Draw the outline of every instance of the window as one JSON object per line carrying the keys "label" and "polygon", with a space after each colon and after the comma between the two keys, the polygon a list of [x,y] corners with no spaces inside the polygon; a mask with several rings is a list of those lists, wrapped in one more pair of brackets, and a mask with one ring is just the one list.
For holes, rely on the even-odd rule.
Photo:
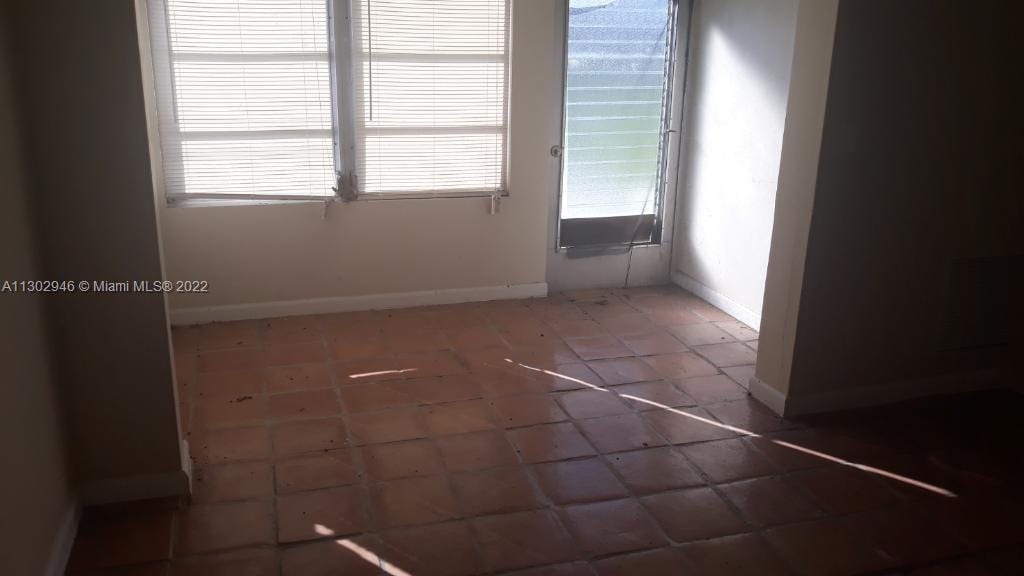
{"label": "window", "polygon": [[569,0],[566,62],[563,173],[560,209],[560,243],[562,247],[651,243],[657,241],[660,213],[663,204],[666,140],[670,124],[671,95],[677,0]]}
{"label": "window", "polygon": [[273,199],[328,198],[336,194],[382,198],[500,194],[505,192],[509,0],[153,0],[149,3],[163,170],[167,198],[250,198]]}

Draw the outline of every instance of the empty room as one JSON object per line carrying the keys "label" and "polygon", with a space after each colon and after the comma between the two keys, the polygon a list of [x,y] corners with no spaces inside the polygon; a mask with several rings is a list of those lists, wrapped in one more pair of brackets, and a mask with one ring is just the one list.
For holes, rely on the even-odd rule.
{"label": "empty room", "polygon": [[1024,160],[1024,71],[1018,31],[1024,9],[1011,0],[3,0],[0,6],[0,446],[6,457],[0,472],[0,574],[14,576],[969,576],[1024,574],[1024,380],[1017,362],[1024,360],[1024,195],[1017,170]]}

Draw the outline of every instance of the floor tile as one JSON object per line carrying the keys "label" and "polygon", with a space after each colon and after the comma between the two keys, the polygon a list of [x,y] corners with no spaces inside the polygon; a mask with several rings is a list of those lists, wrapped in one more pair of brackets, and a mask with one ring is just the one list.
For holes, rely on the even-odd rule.
{"label": "floor tile", "polygon": [[632,491],[637,494],[647,494],[694,486],[703,485],[704,481],[698,472],[678,450],[673,448],[653,448],[653,449],[616,453],[607,457],[609,463]]}
{"label": "floor tile", "polygon": [[532,378],[544,384],[548,391],[560,391],[581,390],[603,385],[602,381],[598,376],[587,364],[575,362],[573,363],[558,364],[542,373],[534,372]]}
{"label": "floor tile", "polygon": [[674,548],[660,548],[660,549],[615,556],[594,562],[594,566],[598,576],[678,576],[696,573],[690,561],[682,554]]}
{"label": "floor tile", "polygon": [[531,394],[496,398],[491,401],[491,405],[498,415],[500,424],[506,428],[511,428],[564,421],[568,418],[552,396],[540,394]]}
{"label": "floor tile", "polygon": [[455,353],[450,351],[435,352],[401,355],[396,358],[397,363],[396,369],[401,371],[394,375],[380,378],[378,379],[398,379],[452,375],[463,374],[467,373],[467,369],[458,359]]}
{"label": "floor tile", "polygon": [[738,321],[732,320],[731,321],[717,322],[714,324],[719,328],[730,334],[734,339],[742,341],[758,340],[758,332],[754,329]]}
{"label": "floor tile", "polygon": [[641,417],[635,414],[623,414],[614,416],[608,416],[580,421],[578,424],[584,435],[597,450],[604,454],[660,446],[667,444]]}
{"label": "floor tile", "polygon": [[431,436],[442,436],[489,430],[497,427],[497,417],[484,400],[469,400],[465,401],[429,406],[423,409],[426,427]]}
{"label": "floor tile", "polygon": [[874,544],[887,555],[906,565],[920,565],[955,556],[968,551],[968,547],[960,542],[957,537],[958,530],[948,528],[913,506],[897,506],[848,516],[843,519],[845,527]]}
{"label": "floor tile", "polygon": [[192,499],[196,503],[207,503],[260,498],[272,496],[274,491],[273,472],[269,462],[252,462],[231,463],[195,469],[194,473]]}
{"label": "floor tile", "polygon": [[[508,367],[499,370],[494,368],[484,369],[474,369],[473,375],[477,380],[485,396],[490,398],[507,397],[519,395],[542,394],[549,392],[549,387],[545,382],[537,378],[534,372],[527,370],[517,373],[511,372],[512,368]],[[550,379],[558,379],[554,375]]]}
{"label": "floor tile", "polygon": [[385,330],[383,334],[386,347],[389,352],[396,355],[435,352],[449,349],[450,345],[447,339],[440,329],[430,327],[416,330]]}
{"label": "floor tile", "polygon": [[661,377],[669,379],[681,379],[713,375],[718,372],[717,368],[692,352],[677,353],[645,357],[642,359],[658,372]]}
{"label": "floor tile", "polygon": [[756,448],[781,470],[790,471],[827,466],[832,463],[827,460],[814,454],[814,452],[805,452],[800,442],[789,439],[780,438],[770,434],[763,436],[753,436],[743,439]]}
{"label": "floor tile", "polygon": [[718,367],[726,367],[751,364],[756,363],[756,352],[741,343],[733,342],[713,344],[701,346],[694,346],[692,349]]}
{"label": "floor tile", "polygon": [[789,477],[795,484],[805,490],[817,504],[830,514],[845,514],[864,511],[895,504],[900,498],[877,479],[866,473],[844,466],[831,466],[829,467],[792,473]]}
{"label": "floor tile", "polygon": [[735,437],[736,433],[718,424],[707,411],[698,408],[681,408],[670,410],[659,410],[644,412],[642,416],[651,426],[667,440],[674,444],[682,444]]}
{"label": "floor tile", "polygon": [[281,494],[349,485],[356,482],[358,472],[352,460],[350,449],[328,451],[322,454],[280,460],[275,463],[276,492]]}
{"label": "floor tile", "polygon": [[340,413],[340,406],[336,392],[332,389],[323,389],[277,394],[270,396],[270,418],[274,420],[280,420],[299,419],[330,416]]}
{"label": "floor tile", "polygon": [[418,367],[414,361],[404,361],[391,357],[370,357],[337,362],[331,366],[335,375],[336,381],[339,386],[380,381],[397,380],[418,377],[426,377],[430,375],[419,373]]}
{"label": "floor tile", "polygon": [[569,563],[545,566],[527,569],[508,574],[507,576],[596,576],[594,570],[587,564],[582,562]]}
{"label": "floor tile", "polygon": [[216,322],[199,326],[199,349],[204,350],[212,350],[228,348],[248,347],[258,345],[260,341],[257,322],[252,321],[242,321],[238,322]]}
{"label": "floor tile", "polygon": [[238,460],[264,459],[270,457],[270,439],[268,429],[264,427],[253,427],[251,428],[237,428],[211,431],[198,435],[193,435],[190,443],[194,456],[200,464],[215,464]]}
{"label": "floor tile", "polygon": [[779,477],[767,477],[720,485],[719,488],[725,495],[740,511],[742,516],[752,525],[760,527],[797,522],[823,517],[822,511],[797,489],[789,484],[786,479]]}
{"label": "floor tile", "polygon": [[410,408],[368,413],[351,414],[346,417],[353,440],[357,445],[392,442],[422,438],[427,435],[420,410],[416,408]]}
{"label": "floor tile", "polygon": [[671,539],[677,542],[686,542],[706,539],[729,535],[747,531],[747,526],[715,492],[708,488],[695,488],[647,496],[641,499],[645,506],[656,519]]}
{"label": "floor tile", "polygon": [[603,326],[593,320],[583,318],[579,319],[555,320],[549,320],[547,323],[558,336],[564,339],[605,336],[607,333]]}
{"label": "floor tile", "polygon": [[686,544],[680,547],[679,551],[687,557],[694,567],[696,573],[709,576],[788,576],[791,572],[761,537],[754,534],[742,534]]}
{"label": "floor tile", "polygon": [[659,380],[662,376],[653,367],[638,358],[614,358],[610,359],[592,361],[587,364],[600,378],[603,383],[609,385],[615,385]]}
{"label": "floor tile", "polygon": [[293,317],[275,318],[265,320],[261,322],[262,339],[267,345],[290,344],[323,340],[324,336],[316,316],[291,316]]}
{"label": "floor tile", "polygon": [[495,572],[569,561],[577,558],[578,553],[575,544],[554,512],[547,510],[540,510],[476,518],[471,522],[483,560],[485,570]]}
{"label": "floor tile", "polygon": [[683,379],[677,382],[679,387],[697,402],[703,405],[727,401],[741,400],[749,397],[747,390],[739,385],[728,376],[719,374],[710,376]]}
{"label": "floor tile", "polygon": [[479,326],[468,326],[457,328],[447,328],[443,329],[444,334],[454,350],[472,350],[504,345],[504,343],[497,331],[489,326],[477,325]]}
{"label": "floor tile", "polygon": [[627,490],[600,458],[587,459],[541,464],[533,467],[533,472],[541,488],[551,501],[561,505],[623,498],[628,496]]}
{"label": "floor tile", "polygon": [[345,426],[341,419],[333,418],[327,419],[276,424],[272,428],[273,453],[277,457],[287,457],[305,453],[332,450],[346,447],[348,443]]}
{"label": "floor tile", "polygon": [[354,538],[333,539],[299,545],[283,549],[281,553],[282,576],[379,576],[381,572],[379,552],[383,546],[376,537],[358,537]]}
{"label": "floor tile", "polygon": [[463,435],[445,436],[436,440],[437,446],[446,467],[450,471],[458,471],[477,470],[517,464],[518,460],[515,451],[501,432],[497,431],[482,431]]}
{"label": "floor tile", "polygon": [[498,514],[535,509],[543,506],[543,501],[523,468],[519,466],[456,474],[452,476],[452,483],[467,515],[474,516]]}
{"label": "floor tile", "polygon": [[814,576],[825,574],[840,576],[849,576],[874,572],[892,566],[893,562],[869,542],[843,527],[841,523],[834,519],[782,526],[764,532],[764,536],[777,552],[803,576]]}
{"label": "floor tile", "polygon": [[672,327],[668,330],[684,344],[691,347],[732,341],[736,338],[721,328],[711,323],[697,323],[693,324]]}
{"label": "floor tile", "polygon": [[631,413],[630,407],[617,397],[617,395],[608,390],[592,390],[588,389],[564,393],[558,396],[558,400],[565,411],[573,418],[577,419]]}
{"label": "floor tile", "polygon": [[707,318],[701,316],[690,310],[681,308],[669,310],[659,310],[653,313],[647,314],[652,321],[658,325],[669,328],[681,325],[686,325],[707,322]]}
{"label": "floor tile", "polygon": [[609,316],[599,319],[598,322],[604,327],[607,332],[617,336],[646,333],[661,329],[658,325],[653,322],[646,316],[633,310],[633,313]]}
{"label": "floor tile", "polygon": [[227,370],[234,370],[262,368],[264,364],[264,357],[262,349],[256,348],[236,348],[201,353],[198,358],[198,369],[200,373]]}
{"label": "floor tile", "polygon": [[199,374],[197,378],[197,398],[235,397],[259,394],[264,391],[264,379],[263,370],[248,368],[233,370],[224,370]]}
{"label": "floor tile", "polygon": [[330,370],[326,364],[308,364],[304,365],[280,366],[268,368],[266,372],[266,392],[275,393],[327,388],[333,387],[333,383]]}
{"label": "floor tile", "polygon": [[248,546],[274,544],[272,515],[273,511],[269,500],[261,500],[190,507],[179,514],[175,544],[175,556],[202,553]]}
{"label": "floor tile", "polygon": [[231,395],[233,396],[204,397],[195,402],[195,424],[200,429],[211,429],[246,426],[261,424],[267,419],[269,412],[268,397],[261,395]]}
{"label": "floor tile", "polygon": [[707,410],[717,419],[723,423],[756,433],[765,433],[793,428],[797,426],[794,422],[778,417],[769,409],[753,398],[748,398],[706,406]]}
{"label": "floor tile", "polygon": [[279,565],[278,555],[275,550],[266,548],[252,548],[204,556],[190,557],[176,559],[171,567],[171,576],[228,576],[236,574],[250,576],[279,576]]}
{"label": "floor tile", "polygon": [[355,487],[342,487],[278,496],[276,504],[278,542],[293,542],[316,539],[331,536],[342,536],[366,531],[369,526],[364,510],[360,489]]}
{"label": "floor tile", "polygon": [[327,351],[323,342],[318,341],[283,344],[273,344],[266,346],[264,354],[268,366],[278,366],[321,363],[327,362]]}
{"label": "floor tile", "polygon": [[436,477],[409,478],[371,485],[370,490],[370,500],[375,520],[378,528],[385,528],[433,523],[458,518],[459,514],[458,507],[447,482],[444,477]]}
{"label": "floor tile", "polygon": [[328,341],[328,347],[331,358],[334,362],[343,363],[372,358],[383,358],[389,356],[389,350],[383,337],[379,334],[369,334],[365,335],[346,335],[334,338]]}
{"label": "floor tile", "polygon": [[593,448],[577,430],[569,423],[559,423],[512,430],[507,432],[508,438],[524,462],[531,463],[560,460],[591,455],[595,453]]}
{"label": "floor tile", "polygon": [[399,386],[400,380],[390,382],[370,382],[340,387],[339,391],[342,403],[347,411],[351,413],[375,411],[394,408],[412,406],[417,404],[416,400]]}
{"label": "floor tile", "polygon": [[626,499],[565,507],[564,512],[567,525],[582,549],[592,555],[602,555],[654,548],[667,544],[664,536],[642,506],[635,499]]}
{"label": "floor tile", "polygon": [[643,356],[683,352],[687,351],[687,347],[674,337],[663,331],[648,332],[650,333],[624,335],[619,337],[622,342],[637,356]]}
{"label": "floor tile", "polygon": [[473,375],[467,374],[463,375],[453,375],[419,379],[402,380],[394,383],[394,387],[406,394],[415,402],[421,404],[433,404],[468,400],[482,397],[483,392]]}
{"label": "floor tile", "polygon": [[668,407],[696,406],[696,402],[669,382],[665,381],[630,384],[616,386],[610,389],[637,411],[659,410]]}
{"label": "floor tile", "polygon": [[685,455],[714,482],[721,483],[773,474],[779,472],[773,465],[758,452],[740,439],[728,439],[687,445],[679,448]]}
{"label": "floor tile", "polygon": [[750,365],[743,365],[723,368],[722,371],[728,376],[745,389],[749,389],[751,379],[755,376],[756,366],[752,364]]}
{"label": "floor tile", "polygon": [[92,571],[98,569],[164,560],[171,558],[172,535],[174,520],[174,510],[164,508],[142,509],[118,506],[103,506],[85,509],[79,525],[76,539],[68,563],[71,573]]}
{"label": "floor tile", "polygon": [[407,574],[419,576],[473,576],[480,573],[481,563],[477,556],[471,531],[467,523],[461,521],[391,530],[380,535],[383,545],[379,554],[385,563],[385,568],[389,565],[399,569],[401,574]]}
{"label": "floor tile", "polygon": [[443,472],[441,460],[433,443],[427,440],[413,440],[411,441],[373,445],[362,448],[361,452],[366,476],[371,481],[378,481],[389,480],[413,476],[426,476],[439,474]]}
{"label": "floor tile", "polygon": [[566,342],[579,357],[584,360],[593,360],[631,356],[632,352],[615,337],[610,335],[606,336],[597,336],[567,339]]}

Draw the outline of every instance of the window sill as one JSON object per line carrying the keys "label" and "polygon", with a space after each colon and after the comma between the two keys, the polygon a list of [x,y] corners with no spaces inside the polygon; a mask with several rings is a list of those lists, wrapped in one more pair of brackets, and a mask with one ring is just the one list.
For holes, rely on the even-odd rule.
{"label": "window sill", "polygon": [[306,198],[290,199],[284,199],[270,198],[266,199],[252,198],[240,198],[236,199],[224,198],[187,198],[169,199],[166,206],[173,209],[182,208],[227,207],[239,206],[290,205],[315,203],[319,204],[325,201],[332,201],[336,199],[328,197],[323,199]]}
{"label": "window sill", "polygon": [[167,208],[188,208],[273,205],[287,205],[332,202],[370,202],[408,200],[428,200],[478,198],[489,198],[493,196],[504,199],[509,197],[508,191],[495,194],[489,193],[463,193],[412,194],[364,194],[351,201],[345,201],[336,197],[265,198],[253,197],[234,198],[226,197],[212,197],[198,198],[176,197],[167,199]]}

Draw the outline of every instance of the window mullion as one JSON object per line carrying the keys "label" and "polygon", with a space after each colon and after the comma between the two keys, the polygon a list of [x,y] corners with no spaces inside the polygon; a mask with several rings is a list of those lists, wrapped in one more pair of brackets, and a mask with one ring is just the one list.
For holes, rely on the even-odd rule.
{"label": "window mullion", "polygon": [[355,86],[352,54],[353,50],[352,33],[351,0],[329,0],[331,29],[332,87],[336,170],[339,176],[337,192],[345,199],[354,199],[358,193],[356,169],[355,112]]}

